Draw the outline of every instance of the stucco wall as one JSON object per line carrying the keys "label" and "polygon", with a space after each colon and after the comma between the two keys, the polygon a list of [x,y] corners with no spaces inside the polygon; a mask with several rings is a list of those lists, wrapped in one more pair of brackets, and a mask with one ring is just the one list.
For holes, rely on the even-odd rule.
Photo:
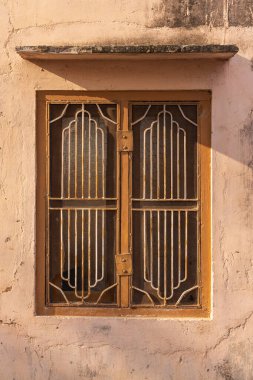
{"label": "stucco wall", "polygon": [[[182,380],[222,379],[231,380],[253,379],[253,173],[253,69],[252,64],[253,4],[251,0],[205,1],[125,0],[78,0],[34,1],[1,0],[0,5],[0,202],[1,225],[0,230],[0,379],[85,379]],[[175,320],[42,317],[34,316],[35,212],[35,91],[43,89],[92,90],[129,89],[211,89],[213,94],[212,111],[212,210],[213,320]],[[35,64],[21,59],[15,52],[15,45],[60,44],[79,44],[121,43],[154,43],[236,43],[240,49],[240,53],[229,61],[110,62],[46,62]]]}

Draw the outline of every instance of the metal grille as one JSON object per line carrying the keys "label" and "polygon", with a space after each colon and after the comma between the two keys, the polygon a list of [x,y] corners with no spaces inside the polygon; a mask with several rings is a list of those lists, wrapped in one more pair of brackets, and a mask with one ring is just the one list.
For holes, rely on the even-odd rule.
{"label": "metal grille", "polygon": [[133,280],[132,289],[133,297],[132,301],[134,305],[151,306],[160,306],[199,305],[199,284],[198,213],[198,184],[197,177],[198,173],[197,152],[197,104],[169,104],[165,103],[141,104],[132,105],[132,124],[134,144],[133,159],[133,196],[132,200],[133,212]]}
{"label": "metal grille", "polygon": [[[150,307],[155,308],[200,307],[200,253],[199,232],[200,224],[199,189],[197,103],[136,102],[128,106],[130,122],[122,108],[122,118],[115,103],[67,103],[58,102],[49,104],[48,156],[47,241],[47,304],[81,306]],[[124,185],[128,190],[124,196]],[[123,124],[119,126],[120,118]]]}
{"label": "metal grille", "polygon": [[116,251],[116,216],[117,212],[116,155],[116,142],[117,110],[115,104],[50,104],[50,176],[49,219],[49,250],[48,265],[49,303],[80,303],[89,305],[116,304],[116,279],[113,262]]}

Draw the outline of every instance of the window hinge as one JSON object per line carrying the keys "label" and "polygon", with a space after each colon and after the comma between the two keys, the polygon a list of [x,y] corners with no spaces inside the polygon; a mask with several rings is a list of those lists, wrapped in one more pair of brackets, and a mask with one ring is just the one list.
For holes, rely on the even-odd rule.
{"label": "window hinge", "polygon": [[117,131],[117,150],[121,152],[126,152],[133,151],[133,135],[132,131],[125,131],[119,130],[121,131]]}
{"label": "window hinge", "polygon": [[116,271],[117,275],[132,275],[132,255],[129,253],[125,253],[127,254],[121,254],[115,255],[116,267]]}

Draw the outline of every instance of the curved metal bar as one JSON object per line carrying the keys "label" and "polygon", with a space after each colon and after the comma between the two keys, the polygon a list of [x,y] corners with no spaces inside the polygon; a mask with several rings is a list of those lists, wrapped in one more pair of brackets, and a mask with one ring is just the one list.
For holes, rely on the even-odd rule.
{"label": "curved metal bar", "polygon": [[196,285],[184,291],[179,298],[175,305],[176,306],[180,305],[179,304],[182,300],[185,295],[194,290],[200,287],[198,286],[200,285]]}
{"label": "curved metal bar", "polygon": [[98,299],[95,304],[98,304],[105,293],[119,284],[116,283],[112,285],[103,290],[100,295]]}
{"label": "curved metal bar", "polygon": [[60,115],[60,116],[57,117],[49,122],[50,124],[60,119],[64,116],[69,105],[69,103],[67,103],[62,112]]}
{"label": "curved metal bar", "polygon": [[141,289],[134,286],[132,286],[132,290],[133,289],[142,293],[146,295],[151,302],[154,307],[155,305],[155,304],[150,295],[145,291]]}
{"label": "curved metal bar", "polygon": [[104,115],[99,105],[97,103],[96,105],[101,116],[106,120],[116,125],[117,125],[117,122],[116,122]]}
{"label": "curved metal bar", "polygon": [[131,123],[131,127],[132,126],[136,124],[144,119],[149,111],[149,110],[151,107],[151,105],[149,105],[143,116],[137,120],[135,122]]}
{"label": "curved metal bar", "polygon": [[189,121],[191,124],[197,127],[198,125],[198,124],[194,122],[185,115],[180,105],[178,105],[178,107],[181,113],[185,120]]}
{"label": "curved metal bar", "polygon": [[57,286],[49,281],[49,284],[53,287],[57,289],[59,292],[60,290],[60,292],[64,298],[67,303],[69,304],[69,302],[66,296],[60,287]]}

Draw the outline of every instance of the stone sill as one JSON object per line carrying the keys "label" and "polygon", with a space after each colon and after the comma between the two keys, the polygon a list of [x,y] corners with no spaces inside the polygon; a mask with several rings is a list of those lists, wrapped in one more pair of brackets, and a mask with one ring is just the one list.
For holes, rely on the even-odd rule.
{"label": "stone sill", "polygon": [[16,47],[16,52],[23,58],[29,60],[125,60],[134,59],[138,60],[163,59],[216,59],[227,60],[234,56],[239,50],[236,45],[135,45],[121,46],[117,45],[99,46],[94,45],[92,46],[20,46]]}

